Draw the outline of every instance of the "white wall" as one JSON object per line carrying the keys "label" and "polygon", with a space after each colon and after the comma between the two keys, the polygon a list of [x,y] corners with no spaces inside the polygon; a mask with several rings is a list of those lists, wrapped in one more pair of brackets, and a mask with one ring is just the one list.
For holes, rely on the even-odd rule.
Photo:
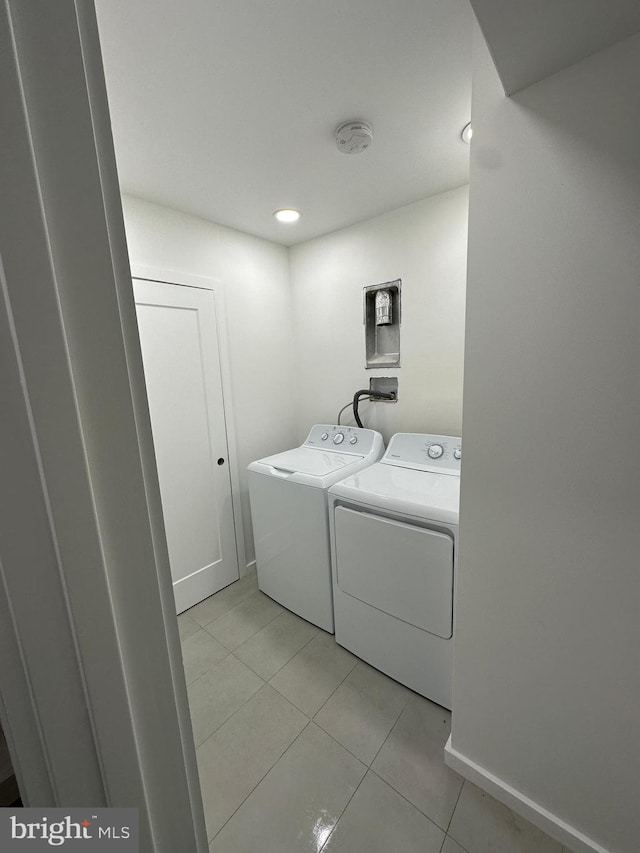
{"label": "white wall", "polygon": [[454,675],[453,750],[467,767],[494,784],[536,810],[542,826],[548,818],[571,849],[636,853],[640,836],[638,798],[640,679],[640,442],[640,116],[636,107],[640,64],[640,38],[634,36],[508,99],[504,97],[487,51],[480,45],[475,68],[470,213],[460,565]]}
{"label": "white wall", "polygon": [[252,460],[291,447],[296,443],[293,409],[293,370],[290,296],[287,248],[136,198],[125,196],[123,200],[127,238],[131,262],[217,279],[223,282],[226,319],[230,353],[231,388],[241,485],[245,543],[248,562],[255,558],[245,468]]}
{"label": "white wall", "polygon": [[[396,404],[362,404],[360,410],[364,425],[379,429],[387,439],[396,431],[438,432],[460,435],[461,423],[468,187],[463,187],[290,248],[290,257],[297,372],[296,414],[299,440],[305,437],[310,425],[316,422],[334,422],[339,409],[352,398],[356,390],[368,387],[370,375],[398,376],[400,401]],[[402,278],[401,367],[382,370],[364,370],[363,286]],[[353,423],[350,411],[346,411],[342,422]]]}

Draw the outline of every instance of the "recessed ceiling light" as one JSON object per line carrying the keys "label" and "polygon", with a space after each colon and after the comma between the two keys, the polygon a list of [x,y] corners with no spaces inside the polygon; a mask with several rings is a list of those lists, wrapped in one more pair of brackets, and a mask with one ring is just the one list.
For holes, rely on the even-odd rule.
{"label": "recessed ceiling light", "polygon": [[470,122],[463,129],[461,133],[461,138],[464,143],[469,144],[472,138],[473,132]]}
{"label": "recessed ceiling light", "polygon": [[286,223],[293,223],[299,220],[302,214],[297,210],[293,209],[280,209],[275,211],[273,215],[274,215],[279,222]]}

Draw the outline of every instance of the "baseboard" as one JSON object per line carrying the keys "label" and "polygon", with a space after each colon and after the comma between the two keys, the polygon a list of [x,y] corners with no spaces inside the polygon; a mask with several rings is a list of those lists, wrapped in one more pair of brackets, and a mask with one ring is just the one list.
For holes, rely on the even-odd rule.
{"label": "baseboard", "polygon": [[606,849],[566,822],[459,752],[451,746],[451,735],[445,746],[445,763],[451,768],[523,817],[555,839],[576,853],[611,853]]}

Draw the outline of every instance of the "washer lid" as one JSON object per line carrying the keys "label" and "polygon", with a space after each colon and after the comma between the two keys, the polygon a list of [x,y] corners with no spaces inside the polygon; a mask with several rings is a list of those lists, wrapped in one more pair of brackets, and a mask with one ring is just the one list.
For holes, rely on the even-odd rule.
{"label": "washer lid", "polygon": [[318,449],[303,446],[259,460],[261,464],[281,471],[304,474],[311,476],[322,477],[333,473],[362,460],[362,456],[352,454],[348,455],[334,452],[328,452]]}
{"label": "washer lid", "polygon": [[328,493],[372,506],[422,518],[457,525],[459,516],[459,503],[460,479],[458,475],[434,473],[387,464],[379,462],[350,476],[331,487]]}

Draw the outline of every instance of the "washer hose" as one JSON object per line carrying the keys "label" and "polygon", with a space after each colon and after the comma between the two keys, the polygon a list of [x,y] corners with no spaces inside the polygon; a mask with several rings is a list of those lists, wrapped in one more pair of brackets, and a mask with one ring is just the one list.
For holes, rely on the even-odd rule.
{"label": "washer hose", "polygon": [[396,400],[396,393],[374,392],[369,389],[365,389],[355,392],[353,400],[353,410],[354,418],[358,427],[363,428],[362,422],[359,416],[358,407],[360,398],[365,397],[374,400],[379,399]]}

